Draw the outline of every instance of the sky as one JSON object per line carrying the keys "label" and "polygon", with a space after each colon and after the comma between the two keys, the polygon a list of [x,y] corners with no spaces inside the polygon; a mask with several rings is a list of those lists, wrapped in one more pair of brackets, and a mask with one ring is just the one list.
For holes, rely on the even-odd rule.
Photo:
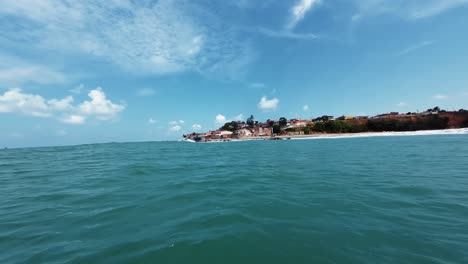
{"label": "sky", "polygon": [[61,1],[57,0],[4,0],[0,6],[0,147],[21,147],[50,146],[110,142],[177,140],[185,133],[213,130],[230,120],[244,120],[252,114],[258,120],[289,118],[309,118],[325,115],[373,115],[386,112],[422,111],[437,106],[450,110],[468,107],[468,0],[229,0],[106,0]]}

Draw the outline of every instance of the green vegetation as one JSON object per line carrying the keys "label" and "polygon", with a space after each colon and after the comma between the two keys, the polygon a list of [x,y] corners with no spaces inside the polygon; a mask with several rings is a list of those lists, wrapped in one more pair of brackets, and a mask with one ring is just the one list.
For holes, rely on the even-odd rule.
{"label": "green vegetation", "polygon": [[281,117],[279,120],[279,124],[281,127],[285,127],[286,126],[288,121],[287,120],[285,117]]}
{"label": "green vegetation", "polygon": [[280,134],[281,132],[281,126],[277,125],[273,125],[273,133],[276,134]]}
{"label": "green vegetation", "polygon": [[438,115],[432,115],[424,117],[404,118],[400,119],[388,118],[369,119],[366,123],[358,123],[339,120],[334,120],[316,123],[312,130],[313,132],[332,133],[348,133],[371,132],[398,131],[434,130],[439,129],[444,129],[448,128],[449,119],[445,117],[441,117]]}
{"label": "green vegetation", "polygon": [[238,128],[238,123],[235,121],[233,121],[231,122],[226,123],[219,129],[233,132],[236,131]]}
{"label": "green vegetation", "polygon": [[389,119],[385,118],[381,119],[375,119],[369,120],[367,126],[369,131],[379,132],[386,131],[410,131],[423,130],[444,129],[448,128],[449,119],[445,117],[441,117],[438,115],[432,115],[425,117],[417,117],[414,119]]}
{"label": "green vegetation", "polygon": [[352,124],[352,123],[339,120],[333,120],[329,121],[317,123],[312,127],[312,131],[316,132],[331,133],[350,133],[367,132],[368,130],[366,126],[365,125],[357,124]]}

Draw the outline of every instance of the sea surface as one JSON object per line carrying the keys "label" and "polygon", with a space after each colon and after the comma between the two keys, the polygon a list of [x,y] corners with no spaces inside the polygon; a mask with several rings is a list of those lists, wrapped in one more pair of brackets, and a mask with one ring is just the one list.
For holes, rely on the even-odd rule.
{"label": "sea surface", "polygon": [[468,135],[430,135],[407,137],[382,137],[308,140],[231,142],[211,144],[177,142],[119,143],[58,147],[0,150],[0,263],[243,263],[468,263]]}

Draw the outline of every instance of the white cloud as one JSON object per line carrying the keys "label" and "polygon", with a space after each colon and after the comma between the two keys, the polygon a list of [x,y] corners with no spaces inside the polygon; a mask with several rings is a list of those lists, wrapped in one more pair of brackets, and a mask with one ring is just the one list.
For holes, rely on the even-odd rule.
{"label": "white cloud", "polygon": [[404,102],[400,102],[396,105],[399,107],[404,107],[408,106],[408,104]]}
{"label": "white cloud", "polygon": [[155,94],[155,90],[151,88],[143,88],[137,91],[137,96],[142,97],[150,97],[154,95]]}
{"label": "white cloud", "polygon": [[215,122],[220,125],[224,125],[227,121],[226,117],[224,115],[218,114],[215,119]]}
{"label": "white cloud", "polygon": [[182,130],[182,126],[183,126],[185,122],[184,120],[180,120],[178,121],[171,121],[167,124],[169,124],[169,132],[178,132]]}
{"label": "white cloud", "polygon": [[198,124],[193,124],[192,127],[193,130],[196,131],[200,131],[202,128],[202,126]]}
{"label": "white cloud", "polygon": [[218,114],[215,118],[215,123],[218,125],[224,125],[226,123],[234,121],[243,121],[245,118],[243,114],[239,114],[231,118],[227,118],[227,117],[221,114]]}
{"label": "white cloud", "polygon": [[154,118],[149,118],[148,122],[149,124],[153,124],[157,123],[157,120],[153,119]]}
{"label": "white cloud", "polygon": [[468,3],[468,0],[423,0],[425,1],[417,0],[353,0],[358,9],[358,13],[353,16],[352,19],[355,23],[365,17],[385,15],[394,15],[405,19],[412,20],[422,19],[438,15],[449,10]]}
{"label": "white cloud", "polygon": [[321,1],[317,0],[299,0],[292,8],[290,12],[291,12],[291,17],[289,23],[287,24],[287,28],[291,30],[295,28],[298,23],[302,20],[303,20],[308,11],[315,5],[316,5]]}
{"label": "white cloud", "polygon": [[440,94],[435,94],[434,96],[433,94],[433,99],[440,100],[444,100],[449,99],[449,96],[448,95]]}
{"label": "white cloud", "polygon": [[64,75],[59,72],[41,65],[37,65],[33,63],[27,62],[20,59],[2,54],[0,54],[0,83],[3,85],[13,86],[20,85],[27,82],[33,82],[41,84],[63,83],[66,79]]}
{"label": "white cloud", "polygon": [[61,120],[62,122],[68,124],[77,125],[84,124],[86,120],[86,117],[84,116],[78,115],[74,115],[72,114],[67,116]]}
{"label": "white cloud", "polygon": [[259,103],[258,104],[258,108],[264,111],[267,111],[276,110],[278,106],[280,100],[276,98],[270,99],[270,100],[265,97],[266,96],[262,97]]}
{"label": "white cloud", "polygon": [[85,87],[83,84],[81,84],[69,90],[70,93],[77,94],[81,94],[83,91]]}
{"label": "white cloud", "polygon": [[0,113],[16,113],[29,116],[40,117],[53,117],[65,123],[72,124],[83,124],[87,118],[95,118],[99,120],[108,120],[114,118],[117,114],[125,109],[124,105],[114,103],[106,98],[105,94],[101,88],[94,89],[88,94],[91,99],[90,101],[85,101],[76,106],[73,105],[74,99],[71,95],[61,99],[53,99],[47,100],[43,97],[39,95],[24,93],[20,88],[13,88],[0,95]]}
{"label": "white cloud", "polygon": [[179,132],[182,128],[181,126],[177,125],[170,127],[169,130],[171,132]]}
{"label": "white cloud", "polygon": [[52,99],[47,101],[48,105],[50,106],[51,110],[64,111],[72,108],[73,107],[72,104],[74,100],[72,96],[68,96],[65,98],[60,100],[58,99]]}
{"label": "white cloud", "polygon": [[308,111],[309,110],[309,106],[308,105],[304,105],[303,107],[303,111]]}
{"label": "white cloud", "polygon": [[296,39],[299,40],[311,40],[320,38],[315,34],[311,33],[297,33],[286,30],[281,31],[277,31],[266,28],[260,27],[259,29],[258,27],[258,32],[266,36],[274,38]]}
{"label": "white cloud", "polygon": [[233,119],[233,121],[243,121],[244,119],[244,115],[242,114],[238,114],[240,115],[236,115]]}
{"label": "white cloud", "polygon": [[121,104],[116,104],[107,99],[105,94],[99,86],[97,89],[90,91],[88,95],[91,99],[90,101],[86,101],[79,105],[80,112],[88,116],[94,116],[100,120],[107,120],[111,119],[120,112],[124,110],[125,106]]}
{"label": "white cloud", "polygon": [[[170,121],[169,124],[171,126],[182,124],[186,123],[184,122],[183,121],[183,120],[180,120],[180,121]],[[182,121],[183,122],[179,122],[181,121]]]}
{"label": "white cloud", "polygon": [[408,47],[401,51],[397,53],[396,52],[396,56],[402,56],[420,49],[424,48],[424,47],[432,45],[435,42],[433,41],[424,41],[419,43],[418,43],[414,45]]}
{"label": "white cloud", "polygon": [[26,115],[38,117],[48,117],[51,115],[50,110],[50,106],[47,102],[42,96],[22,93],[21,89],[15,88],[7,91],[2,95],[0,95],[0,113],[9,113],[13,112],[20,113]]}
{"label": "white cloud", "polygon": [[28,44],[47,51],[60,50],[63,54],[83,55],[102,58],[132,72],[142,73],[168,74],[188,71],[202,73],[223,73],[230,74],[243,71],[250,62],[250,44],[246,41],[239,39],[236,28],[227,22],[215,12],[203,7],[199,1],[181,0],[137,1],[108,1],[104,4],[100,0],[68,1],[42,0],[38,1],[16,0],[14,1],[3,1],[0,7],[0,14],[8,24],[0,29],[1,34],[16,44],[19,37],[26,39]]}

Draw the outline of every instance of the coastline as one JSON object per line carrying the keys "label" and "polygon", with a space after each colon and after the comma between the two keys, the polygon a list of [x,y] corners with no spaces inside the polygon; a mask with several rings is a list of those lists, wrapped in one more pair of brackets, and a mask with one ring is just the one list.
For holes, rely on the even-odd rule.
{"label": "coastline", "polygon": [[281,135],[273,137],[268,136],[254,137],[243,137],[236,139],[223,140],[223,139],[216,140],[212,140],[208,142],[200,142],[202,143],[225,142],[253,141],[264,140],[304,140],[321,139],[348,138],[371,137],[377,137],[400,136],[413,136],[436,135],[468,135],[468,128],[458,128],[454,129],[428,130],[411,131],[397,132],[372,132],[350,133],[318,133],[306,135]]}

